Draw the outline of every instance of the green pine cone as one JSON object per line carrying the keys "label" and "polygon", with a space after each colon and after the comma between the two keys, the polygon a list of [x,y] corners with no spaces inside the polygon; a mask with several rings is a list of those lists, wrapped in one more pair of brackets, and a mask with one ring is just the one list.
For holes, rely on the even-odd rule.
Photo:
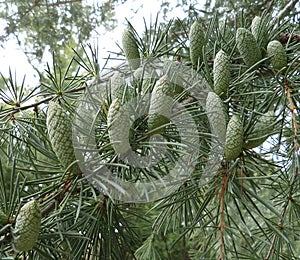
{"label": "green pine cone", "polygon": [[225,110],[224,104],[220,98],[217,94],[213,92],[209,92],[206,99],[206,104],[205,108],[210,125],[212,133],[218,138],[219,142],[224,143],[225,143],[226,137],[226,120],[227,116]]}
{"label": "green pine cone", "polygon": [[112,100],[117,98],[120,100],[122,100],[126,86],[126,82],[124,78],[122,77],[120,73],[115,73],[110,79],[110,88]]}
{"label": "green pine cone", "polygon": [[114,150],[118,154],[124,154],[130,149],[129,134],[131,124],[128,110],[123,107],[121,103],[118,99],[114,99],[111,104],[108,111],[107,120],[109,138]]}
{"label": "green pine cone", "polygon": [[255,16],[251,24],[251,31],[256,41],[262,49],[266,49],[267,45],[267,40],[268,42],[267,35],[267,30],[266,25],[262,18],[258,16]]}
{"label": "green pine cone", "polygon": [[238,28],[236,34],[236,41],[238,50],[246,65],[250,67],[256,63],[261,59],[261,52],[257,43],[252,33],[248,30],[244,28]]}
{"label": "green pine cone", "polygon": [[168,124],[170,121],[171,110],[173,105],[173,101],[171,97],[174,97],[175,95],[180,93],[181,89],[180,90],[175,87],[178,85],[171,84],[167,76],[165,75],[160,78],[156,83],[153,89],[151,96],[149,111],[148,123],[148,127],[149,131],[153,131],[152,134],[157,134],[164,133],[165,129],[164,125]]}
{"label": "green pine cone", "polygon": [[13,236],[13,246],[16,251],[27,251],[33,248],[34,245],[38,238],[40,230],[41,224],[41,212],[38,203],[34,200],[28,202],[21,208],[19,213],[16,219],[15,227],[12,232]]}
{"label": "green pine cone", "polygon": [[[72,163],[76,160],[73,147],[72,140],[72,128],[69,116],[63,109],[58,102],[50,101],[48,107],[47,112],[47,116],[46,121],[49,138],[52,145],[53,150],[63,166],[66,168]],[[72,168],[73,173],[77,173],[80,171],[78,165],[74,164]]]}
{"label": "green pine cone", "polygon": [[233,115],[229,121],[228,124],[226,134],[226,136],[225,157],[230,160],[235,160],[240,154],[242,150],[243,142],[243,125],[238,115]]}
{"label": "green pine cone", "polygon": [[214,58],[213,70],[214,90],[216,94],[222,98],[226,98],[227,96],[228,89],[230,84],[230,71],[229,58],[226,53],[222,50],[220,50],[216,55],[215,60]]}
{"label": "green pine cone", "polygon": [[274,70],[281,70],[287,66],[287,55],[285,50],[283,46],[279,41],[276,40],[270,41],[267,46],[267,54],[270,58],[271,64]]}
{"label": "green pine cone", "polygon": [[272,132],[274,124],[275,118],[274,112],[272,111],[268,111],[268,112],[259,117],[255,124],[254,125],[250,134],[246,136],[246,139],[243,144],[243,147],[247,149],[251,149],[256,147],[259,146],[265,142]]}
{"label": "green pine cone", "polygon": [[140,65],[140,56],[138,48],[138,46],[134,37],[134,36],[131,31],[127,30],[125,30],[122,35],[122,44],[126,59],[127,59],[130,66],[133,70],[137,69]]}
{"label": "green pine cone", "polygon": [[147,93],[152,92],[153,87],[158,77],[158,75],[156,71],[154,69],[150,68],[146,68],[140,67],[134,73],[134,82],[138,84],[137,85],[141,87],[140,91],[143,91],[143,93]]}
{"label": "green pine cone", "polygon": [[203,60],[202,49],[204,45],[205,37],[202,27],[198,21],[196,21],[192,24],[189,35],[190,45],[190,58],[193,66],[197,67]]}

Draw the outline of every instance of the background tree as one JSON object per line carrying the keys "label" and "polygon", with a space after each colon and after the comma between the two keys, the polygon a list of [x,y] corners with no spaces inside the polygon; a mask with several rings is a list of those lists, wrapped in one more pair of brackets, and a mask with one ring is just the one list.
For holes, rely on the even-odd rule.
{"label": "background tree", "polygon": [[[54,20],[44,22],[50,28],[55,28],[51,49],[55,50],[53,64],[49,65],[40,85],[32,89],[25,89],[24,84],[18,85],[13,75],[3,81],[6,87],[0,90],[1,103],[0,194],[0,258],[20,259],[211,259],[299,259],[300,254],[298,244],[300,240],[299,167],[299,37],[298,12],[295,1],[273,1],[249,7],[245,1],[224,1],[224,11],[207,1],[205,10],[197,10],[197,5],[191,2],[180,3],[187,14],[185,19],[146,24],[144,34],[137,33],[132,23],[128,25],[141,57],[157,57],[174,61],[177,66],[184,65],[189,71],[204,78],[212,89],[219,93],[229,119],[238,114],[242,124],[243,146],[235,158],[224,157],[205,185],[201,185],[204,175],[203,166],[210,147],[209,140],[215,126],[208,123],[215,110],[205,111],[194,100],[193,94],[187,93],[175,97],[176,101],[184,104],[197,123],[201,146],[196,169],[188,180],[166,197],[151,203],[125,203],[111,198],[86,181],[83,174],[74,168],[74,162],[64,166],[56,147],[66,145],[64,139],[54,143],[51,131],[59,136],[71,134],[65,122],[47,123],[47,110],[50,101],[57,101],[70,118],[75,117],[74,110],[77,101],[87,92],[102,81],[112,95],[98,95],[102,105],[95,121],[95,138],[98,144],[98,152],[107,160],[109,168],[119,175],[133,182],[164,175],[178,158],[180,139],[172,124],[167,123],[163,136],[168,140],[169,150],[168,157],[159,164],[157,168],[141,170],[129,166],[117,157],[113,144],[110,139],[107,115],[114,95],[110,79],[110,73],[106,74],[106,65],[100,66],[96,47],[85,44],[81,51],[68,52],[62,62],[60,51],[71,38],[75,47],[86,40],[94,27],[91,23],[81,37],[77,25],[72,28],[71,23],[82,20],[85,9],[81,2],[38,2],[23,4],[16,2],[14,6],[25,8],[12,21],[25,31],[25,48],[44,51],[48,41],[43,27],[31,24],[37,31],[28,31],[25,21],[30,18],[33,11],[41,20],[46,11],[52,9]],[[16,240],[16,223],[21,207],[32,199],[38,201],[42,217],[40,235],[31,250],[18,252],[13,246]],[[258,13],[262,19],[255,40],[262,54],[252,65],[248,63],[249,57],[241,47],[237,37],[239,28],[249,28]],[[134,122],[130,135],[130,144],[137,153],[147,155],[148,149],[146,143],[149,125],[146,116]],[[216,91],[216,76],[215,62],[220,50],[227,54],[228,58],[225,68],[230,70],[230,85],[222,92]],[[190,29],[196,20],[200,23],[204,37],[203,48],[196,54],[201,56],[201,62],[192,63],[190,55],[191,42]],[[143,81],[150,92],[157,79],[137,81],[127,76],[127,82],[121,92],[123,103],[129,97],[141,92]],[[266,45],[275,40],[281,44],[287,59],[283,66],[275,67]],[[78,19],[67,20],[65,25],[58,23],[62,17],[58,7],[78,11]],[[262,116],[270,110],[275,113],[271,123],[259,124]],[[111,69],[127,75],[131,74],[130,66],[120,66]],[[123,52],[114,53],[111,58],[125,60]],[[61,33],[64,25],[70,36],[65,38]],[[253,149],[251,145],[259,141],[260,145]],[[162,8],[168,8],[168,4],[164,3]],[[18,8],[8,8],[7,12]],[[252,46],[245,51],[253,51]]]}
{"label": "background tree", "polygon": [[62,1],[32,1],[2,1],[0,4],[0,19],[5,23],[4,33],[1,37],[2,42],[7,41],[10,37],[14,37],[20,47],[26,55],[30,63],[36,71],[41,76],[43,72],[39,69],[42,62],[43,55],[48,52],[56,54],[57,60],[65,63],[71,56],[70,49],[77,48],[81,44],[85,44],[97,27],[102,26],[108,30],[113,29],[116,25],[116,21],[114,17],[114,6],[118,1],[109,1],[101,3],[87,4],[80,0]]}

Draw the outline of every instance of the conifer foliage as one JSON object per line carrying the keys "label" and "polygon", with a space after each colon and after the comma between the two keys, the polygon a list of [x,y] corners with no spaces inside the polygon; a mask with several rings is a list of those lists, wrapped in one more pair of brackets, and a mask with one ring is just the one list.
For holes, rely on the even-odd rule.
{"label": "conifer foliage", "polygon": [[[3,102],[0,113],[1,120],[0,177],[0,259],[180,259],[221,259],[299,259],[300,228],[299,127],[300,122],[299,55],[300,51],[299,34],[292,23],[266,16],[246,17],[237,14],[232,24],[216,16],[207,22],[194,17],[180,21],[171,21],[166,25],[156,23],[145,26],[145,34],[139,35],[131,23],[124,33],[118,58],[122,57],[123,63],[102,74],[95,49],[86,46],[82,55],[76,52],[66,68],[58,67],[55,62],[47,68],[48,81],[42,82],[43,87],[26,90],[11,78],[5,80],[6,90],[0,90],[0,97]],[[118,199],[110,192],[123,193],[117,178],[130,182],[131,192],[136,192],[135,187],[146,180],[151,182],[177,178],[173,168],[182,174],[189,172],[182,182],[169,188],[166,195],[149,202],[138,203],[134,201]],[[77,150],[72,131],[84,132],[88,130],[83,122],[90,122],[94,129],[89,133],[96,145],[93,149],[87,146]],[[93,171],[103,166],[114,177],[106,178],[106,171],[96,179],[86,173],[83,162],[95,153],[101,160],[101,166],[91,165]],[[97,90],[92,96],[97,108],[85,103],[82,109],[87,112],[78,124],[78,106],[82,97],[92,92],[95,86]],[[143,164],[137,160],[138,156],[155,163]],[[189,167],[182,163],[187,158],[191,158]],[[208,170],[207,163],[215,160],[214,166]],[[212,157],[218,146],[222,153]],[[89,121],[94,109],[98,115]],[[193,89],[201,84],[200,93]],[[195,75],[201,82],[191,80]],[[180,67],[186,70],[182,77]],[[191,150],[197,150],[196,158]],[[132,106],[126,106],[131,99]],[[84,139],[84,145],[91,140]]]}

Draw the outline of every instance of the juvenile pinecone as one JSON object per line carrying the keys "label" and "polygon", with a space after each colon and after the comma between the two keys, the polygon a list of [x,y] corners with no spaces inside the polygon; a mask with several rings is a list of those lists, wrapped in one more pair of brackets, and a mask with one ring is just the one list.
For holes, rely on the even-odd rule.
{"label": "juvenile pinecone", "polygon": [[279,41],[275,40],[272,41],[267,44],[267,54],[270,58],[271,64],[274,70],[280,70],[284,69],[287,65],[287,55],[285,50],[283,46]]}
{"label": "juvenile pinecone", "polygon": [[182,92],[183,88],[171,82],[166,74],[157,81],[153,89],[151,96],[149,111],[148,123],[148,127],[149,131],[152,131],[152,134],[159,134],[165,132],[165,127],[170,121],[171,111],[174,103],[173,100],[174,97]]}
{"label": "juvenile pinecone", "polygon": [[114,150],[115,150],[115,153],[119,154],[123,154],[127,152],[130,148],[129,133],[131,124],[130,122],[129,111],[125,108],[127,107],[122,107],[120,100],[116,99],[114,99],[111,104],[108,111],[107,121],[109,138]]}
{"label": "juvenile pinecone", "polygon": [[202,49],[204,45],[205,37],[202,27],[198,21],[196,21],[192,24],[189,35],[190,45],[190,55],[191,61],[193,66],[198,66],[202,61],[203,60]]}
{"label": "juvenile pinecone", "polygon": [[231,160],[235,160],[240,154],[242,150],[243,140],[243,125],[238,115],[233,115],[229,121],[227,128],[226,135],[225,156],[227,159]]}
{"label": "juvenile pinecone", "polygon": [[275,116],[273,111],[268,111],[268,112],[259,117],[257,121],[254,124],[252,130],[249,135],[247,135],[243,145],[244,148],[249,149],[254,148],[263,144],[271,134],[272,132],[275,121]]}
{"label": "juvenile pinecone", "polygon": [[227,96],[228,89],[230,84],[230,71],[229,58],[226,53],[222,50],[220,50],[216,55],[215,59],[214,60],[213,69],[214,89],[215,93],[221,97],[222,98],[226,98]]}
{"label": "juvenile pinecone", "polygon": [[126,82],[125,80],[120,73],[115,73],[110,79],[110,88],[112,100],[117,98],[120,100],[122,100],[126,86]]}
{"label": "juvenile pinecone", "polygon": [[[58,102],[50,101],[48,106],[47,113],[47,117],[46,121],[49,138],[52,145],[53,150],[58,158],[62,165],[66,168],[72,163],[76,160],[73,147],[72,140],[72,128],[70,120],[68,115],[63,109]],[[77,163],[72,166],[72,172],[77,173],[80,171]]]}
{"label": "juvenile pinecone", "polygon": [[259,16],[255,16],[251,24],[251,31],[256,41],[262,49],[266,49],[267,44],[268,42],[266,22]]}
{"label": "juvenile pinecone", "polygon": [[127,30],[125,30],[122,35],[122,44],[126,59],[127,59],[130,66],[133,70],[137,69],[140,65],[140,56],[137,44],[135,39],[131,31]]}
{"label": "juvenile pinecone", "polygon": [[154,85],[158,78],[158,74],[157,73],[154,69],[150,68],[146,68],[140,67],[134,72],[134,79],[133,77],[134,82],[137,86],[141,87],[140,91],[141,91],[144,93],[148,93],[152,92]]}
{"label": "juvenile pinecone", "polygon": [[262,56],[261,57],[261,52],[259,47],[252,33],[248,30],[244,28],[238,28],[236,34],[236,41],[238,50],[246,65],[250,67],[252,66],[260,60]]}
{"label": "juvenile pinecone", "polygon": [[18,252],[23,251],[25,252],[32,249],[38,238],[40,230],[41,224],[41,212],[38,203],[34,200],[28,202],[21,208],[19,213],[16,219],[15,227],[12,232],[13,236],[13,244],[14,250]]}
{"label": "juvenile pinecone", "polygon": [[206,99],[206,104],[205,108],[210,125],[213,134],[215,134],[221,143],[225,143],[226,135],[226,120],[227,116],[225,110],[225,108],[223,102],[217,94],[213,92],[209,92]]}

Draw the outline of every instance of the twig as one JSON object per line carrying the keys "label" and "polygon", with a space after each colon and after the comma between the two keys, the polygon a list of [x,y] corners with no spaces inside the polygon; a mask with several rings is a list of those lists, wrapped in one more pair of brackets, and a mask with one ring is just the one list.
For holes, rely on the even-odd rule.
{"label": "twig", "polygon": [[43,99],[39,101],[32,104],[27,105],[14,108],[8,112],[2,115],[0,115],[0,118],[4,118],[10,115],[12,115],[18,112],[29,109],[29,108],[36,107],[41,104],[46,102],[52,99],[55,96],[50,96],[48,97]]}
{"label": "twig", "polygon": [[226,176],[226,169],[224,169],[224,170],[222,173],[222,184],[220,194],[219,192],[220,198],[220,220],[218,228],[219,233],[220,245],[220,253],[219,260],[223,260],[224,258],[225,251],[224,244],[224,238],[223,234],[226,227],[225,221],[225,217],[224,213],[225,209],[225,198],[226,190],[229,178],[230,178],[230,174],[227,174]]}
{"label": "twig", "polygon": [[291,40],[296,42],[299,43],[300,41],[300,35],[296,33],[283,33],[281,34],[280,35],[280,41],[282,44],[286,44],[289,40],[291,37]]}
{"label": "twig", "polygon": [[40,7],[42,6],[46,6],[48,7],[53,6],[57,6],[65,4],[70,4],[78,2],[82,3],[82,0],[61,0],[63,1],[58,0],[57,2],[49,3],[44,3],[46,4],[41,3],[40,4],[38,0],[37,0],[34,2],[34,6]]}
{"label": "twig", "polygon": [[299,0],[291,0],[278,14],[275,19],[275,20],[279,20],[289,11],[293,8],[294,8],[296,4],[297,4]]}
{"label": "twig", "polygon": [[55,209],[55,206],[57,202],[61,202],[65,195],[69,190],[73,183],[73,181],[69,181],[64,184],[64,189],[59,193],[57,195],[54,199],[42,212],[42,216],[44,217],[48,215],[49,213]]}
{"label": "twig", "polygon": [[296,153],[299,149],[298,134],[299,125],[297,124],[296,113],[296,107],[292,98],[292,90],[286,81],[285,83],[284,81],[284,85],[286,93],[288,100],[290,111],[292,115],[292,119],[294,138],[294,147]]}
{"label": "twig", "polygon": [[266,10],[265,8],[265,13],[270,13],[271,11],[271,7],[273,10],[273,5],[275,0],[270,0],[272,1],[267,0],[265,1],[264,2],[264,6],[268,5],[267,6]]}
{"label": "twig", "polygon": [[[54,98],[55,96],[56,95],[52,95],[50,96],[45,98],[37,102],[31,104],[18,107],[14,108],[13,109],[8,111],[8,112],[1,115],[0,114],[0,118],[5,118],[5,117],[14,115],[14,114],[19,112],[25,110],[32,108],[36,109],[38,105],[42,104]],[[87,86],[82,86],[84,87],[81,87],[68,91],[68,93],[72,93],[81,91],[86,89]]]}

